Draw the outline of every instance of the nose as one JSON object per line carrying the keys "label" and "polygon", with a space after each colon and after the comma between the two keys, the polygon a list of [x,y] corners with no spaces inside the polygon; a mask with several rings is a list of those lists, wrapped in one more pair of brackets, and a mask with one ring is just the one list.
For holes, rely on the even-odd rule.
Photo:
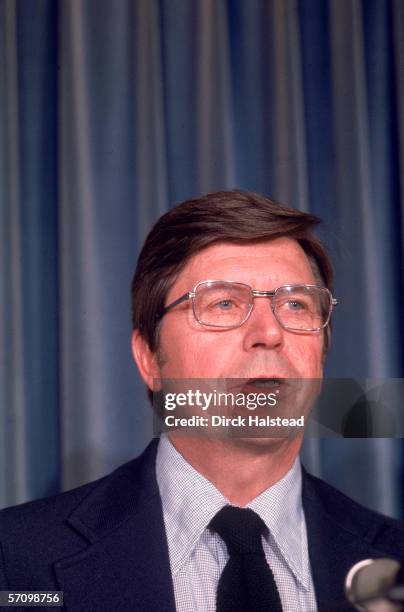
{"label": "nose", "polygon": [[284,341],[284,331],[278,322],[272,310],[272,306],[270,298],[264,297],[254,297],[254,307],[249,318],[244,325],[244,335],[243,342],[245,350],[250,351],[258,348],[265,349],[279,350],[282,346]]}

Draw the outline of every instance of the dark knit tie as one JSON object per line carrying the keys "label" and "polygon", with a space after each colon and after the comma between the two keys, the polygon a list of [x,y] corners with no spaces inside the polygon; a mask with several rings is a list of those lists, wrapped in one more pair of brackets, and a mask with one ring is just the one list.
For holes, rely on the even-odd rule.
{"label": "dark knit tie", "polygon": [[282,612],[281,602],[272,571],[267,564],[262,544],[261,535],[267,531],[265,523],[252,509],[240,508],[228,505],[224,507],[214,516],[209,525],[210,529],[218,534],[226,543],[229,559],[220,577],[217,590],[216,607],[217,612]]}

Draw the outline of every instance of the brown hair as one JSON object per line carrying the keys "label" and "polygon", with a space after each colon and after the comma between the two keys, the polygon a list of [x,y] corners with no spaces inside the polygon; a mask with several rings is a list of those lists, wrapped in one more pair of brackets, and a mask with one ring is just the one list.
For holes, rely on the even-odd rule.
{"label": "brown hair", "polygon": [[[186,201],[165,213],[156,223],[148,235],[139,257],[131,288],[133,329],[139,329],[153,353],[158,347],[158,326],[157,317],[164,307],[167,294],[179,274],[191,257],[206,247],[219,242],[228,242],[244,244],[262,242],[282,237],[294,238],[304,250],[310,262],[316,281],[332,290],[332,265],[322,242],[313,233],[313,228],[320,223],[320,219],[313,215],[286,207],[266,197],[252,192],[234,191],[220,191]],[[325,350],[328,346],[330,338],[330,326],[327,326],[325,337]]]}

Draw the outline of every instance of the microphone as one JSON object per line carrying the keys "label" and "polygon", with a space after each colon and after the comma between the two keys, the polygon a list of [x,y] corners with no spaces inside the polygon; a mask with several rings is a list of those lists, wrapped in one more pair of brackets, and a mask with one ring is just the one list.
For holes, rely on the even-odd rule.
{"label": "microphone", "polygon": [[349,570],[345,582],[345,591],[348,601],[358,610],[362,612],[398,612],[404,610],[404,569],[398,561],[390,558],[379,558],[377,559],[369,559],[363,560],[357,563]]}

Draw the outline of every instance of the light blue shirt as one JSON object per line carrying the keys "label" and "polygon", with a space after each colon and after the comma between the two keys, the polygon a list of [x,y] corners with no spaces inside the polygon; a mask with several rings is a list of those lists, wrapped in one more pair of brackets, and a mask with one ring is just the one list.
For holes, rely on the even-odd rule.
{"label": "light blue shirt", "polygon": [[[228,559],[226,545],[218,535],[210,531],[207,526],[215,514],[225,505],[230,503],[215,486],[192,467],[174,447],[167,437],[163,436],[159,443],[156,462],[156,475],[162,502],[177,612],[215,612],[216,587],[221,573]],[[246,505],[260,515],[268,528],[268,535],[262,539],[267,562],[273,571],[284,612],[316,612],[317,608],[309,561],[306,526],[301,499],[302,479],[300,462],[297,458],[288,473],[280,480]]]}

